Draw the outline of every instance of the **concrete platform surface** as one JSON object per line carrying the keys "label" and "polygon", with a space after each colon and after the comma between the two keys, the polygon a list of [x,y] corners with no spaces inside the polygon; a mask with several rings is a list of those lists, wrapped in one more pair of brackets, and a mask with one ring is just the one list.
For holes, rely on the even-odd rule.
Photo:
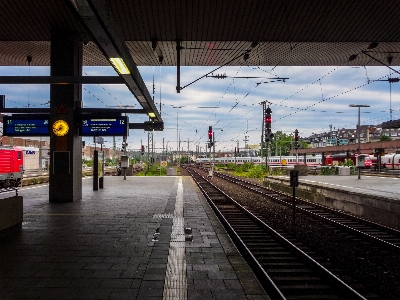
{"label": "concrete platform surface", "polygon": [[391,199],[395,199],[400,200],[400,194],[398,190],[400,183],[400,178],[394,178],[374,176],[367,176],[361,175],[359,180],[357,175],[345,176],[336,176],[309,175],[307,176],[299,176],[300,183],[305,182],[338,188],[342,190],[346,190],[359,193],[363,193]]}
{"label": "concrete platform surface", "polygon": [[[20,230],[0,241],[0,299],[220,299],[269,299],[254,275],[233,244],[191,178],[174,176],[170,177],[126,177],[105,177],[104,188],[93,192],[91,178],[83,179],[83,200],[67,203],[48,203],[49,186],[45,185],[24,187],[18,192],[24,199],[24,221]],[[184,228],[192,228],[191,232]]]}

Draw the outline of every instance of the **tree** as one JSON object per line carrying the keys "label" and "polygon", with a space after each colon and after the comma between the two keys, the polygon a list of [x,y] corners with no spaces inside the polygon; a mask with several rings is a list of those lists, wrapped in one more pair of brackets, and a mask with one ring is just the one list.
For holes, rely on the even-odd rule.
{"label": "tree", "polygon": [[382,134],[380,138],[380,141],[388,141],[392,140],[391,137],[388,136],[384,134]]}
{"label": "tree", "polygon": [[293,135],[286,135],[288,134],[281,132],[283,131],[277,131],[274,135],[274,136],[270,144],[271,151],[271,155],[273,156],[277,156],[281,155],[284,156],[289,155],[290,147],[291,144],[294,144],[294,139]]}
{"label": "tree", "polygon": [[[281,131],[277,131],[274,135],[274,136],[271,142],[270,141],[271,156],[288,156],[291,149],[294,149],[294,143],[295,143],[293,134],[289,134],[284,133]],[[304,141],[300,139],[299,141],[300,145],[300,148],[309,148],[309,145]]]}

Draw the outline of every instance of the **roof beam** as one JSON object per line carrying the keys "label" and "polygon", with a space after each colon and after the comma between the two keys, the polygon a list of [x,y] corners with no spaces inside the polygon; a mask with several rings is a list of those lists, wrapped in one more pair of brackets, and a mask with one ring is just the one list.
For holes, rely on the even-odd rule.
{"label": "roof beam", "polygon": [[[147,112],[143,109],[120,108],[81,108],[79,111],[80,114],[97,114],[95,113],[102,114],[147,114]],[[50,108],[0,108],[0,113],[19,114],[43,114],[50,113]]]}
{"label": "roof beam", "polygon": [[70,0],[68,1],[77,13],[84,25],[93,37],[96,43],[108,60],[111,58],[121,58],[129,71],[129,75],[120,73],[115,65],[111,64],[124,80],[126,85],[138,101],[141,106],[145,109],[148,114],[154,113],[153,119],[162,123],[162,119],[146,86],[123,38],[122,31],[111,15],[106,9],[108,5],[107,1],[101,0]]}
{"label": "roof beam", "polygon": [[126,84],[123,78],[119,76],[0,76],[0,84]]}

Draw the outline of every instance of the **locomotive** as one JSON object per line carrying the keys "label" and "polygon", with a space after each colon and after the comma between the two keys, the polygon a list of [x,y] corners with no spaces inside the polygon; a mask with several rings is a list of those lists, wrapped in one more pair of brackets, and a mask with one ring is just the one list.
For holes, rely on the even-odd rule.
{"label": "locomotive", "polygon": [[22,180],[24,171],[23,162],[23,154],[21,149],[15,147],[11,147],[1,146],[0,149],[0,188],[4,188],[15,187],[19,186]]}
{"label": "locomotive", "polygon": [[[347,154],[335,154],[331,155],[327,155],[325,159],[325,165],[334,165],[336,164],[345,162],[347,160],[352,160],[355,166],[356,164],[356,159],[358,155],[359,154],[355,154],[347,156]],[[360,154],[360,156],[364,156],[365,158],[365,167],[363,167],[368,169],[372,167],[372,161],[369,155],[365,154]]]}

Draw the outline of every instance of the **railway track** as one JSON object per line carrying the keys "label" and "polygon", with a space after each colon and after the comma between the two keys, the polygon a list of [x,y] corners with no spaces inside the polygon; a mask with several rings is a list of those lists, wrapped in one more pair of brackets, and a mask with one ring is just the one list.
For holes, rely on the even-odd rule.
{"label": "railway track", "polygon": [[260,281],[272,299],[367,299],[360,294],[321,265],[288,240],[211,183],[207,178],[199,174],[196,170],[189,168],[188,170],[234,241],[257,275]]}
{"label": "railway track", "polygon": [[5,193],[7,193],[15,191],[17,195],[18,193],[18,187],[10,187],[6,188],[0,188],[0,194]]}
{"label": "railway track", "polygon": [[[296,213],[301,213],[313,218],[332,225],[350,234],[354,235],[371,243],[400,252],[400,231],[395,229],[360,218],[331,208],[296,197]],[[227,180],[242,187],[264,196],[269,199],[288,207],[293,207],[293,196],[258,185],[236,177],[219,172],[214,172],[214,176]]]}

